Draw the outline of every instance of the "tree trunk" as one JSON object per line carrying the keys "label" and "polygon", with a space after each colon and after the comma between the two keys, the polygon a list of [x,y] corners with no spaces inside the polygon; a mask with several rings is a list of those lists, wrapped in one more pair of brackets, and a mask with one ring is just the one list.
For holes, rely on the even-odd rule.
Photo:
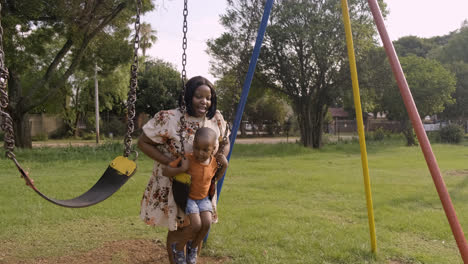
{"label": "tree trunk", "polygon": [[325,107],[320,103],[316,103],[315,106],[316,106],[313,112],[311,114],[313,127],[312,125],[312,147],[315,148],[320,148],[322,145],[323,124],[324,116],[324,109]]}
{"label": "tree trunk", "polygon": [[245,137],[247,135],[246,130],[246,124],[245,122],[241,122],[240,127],[241,136]]}
{"label": "tree trunk", "polygon": [[19,114],[14,113],[16,114],[13,114],[13,122],[15,137],[15,146],[19,148],[32,148],[31,131],[31,126],[29,120],[29,115],[25,113]]}
{"label": "tree trunk", "polygon": [[21,148],[32,148],[31,133],[31,129],[29,121],[29,116],[25,113],[24,108],[24,100],[22,88],[19,78],[14,69],[10,69],[9,80],[8,78],[9,100],[9,107],[10,113],[13,123],[14,136],[15,142],[15,146]]}
{"label": "tree trunk", "polygon": [[74,127],[75,126],[74,134],[75,138],[79,137],[79,134],[80,130],[79,125],[81,117],[80,112],[78,111],[76,111],[75,123]]}
{"label": "tree trunk", "polygon": [[407,146],[416,146],[418,145],[414,131],[412,126],[411,121],[407,120],[406,121],[402,121],[402,131],[407,141]]}
{"label": "tree trunk", "polygon": [[301,135],[301,143],[306,147],[314,147],[313,144],[313,133],[312,128],[313,128],[311,116],[310,105],[301,101],[304,99],[300,98],[302,99],[296,101],[296,113]]}

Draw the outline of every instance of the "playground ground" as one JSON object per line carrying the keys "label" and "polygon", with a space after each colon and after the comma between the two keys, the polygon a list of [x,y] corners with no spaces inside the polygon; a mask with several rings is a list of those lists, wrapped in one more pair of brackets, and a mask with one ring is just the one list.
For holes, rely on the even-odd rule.
{"label": "playground ground", "polygon": [[[220,201],[220,223],[216,224],[210,236],[209,243],[202,253],[201,263],[279,263],[360,263],[397,264],[430,263],[453,264],[462,262],[420,151],[418,147],[407,148],[402,141],[368,142],[369,161],[376,219],[378,250],[376,256],[370,253],[369,239],[358,143],[352,141],[328,145],[319,151],[303,148],[294,144],[240,144],[236,146]],[[102,204],[83,209],[64,209],[43,201],[23,184],[8,161],[0,158],[0,264],[61,263],[167,263],[164,246],[166,230],[162,229],[150,229],[138,219],[138,204],[151,169],[151,160],[140,156],[138,173],[124,188]],[[42,190],[59,198],[77,195],[95,180],[96,168],[106,164],[111,157],[120,151],[121,146],[117,145],[95,150],[91,148],[38,148],[18,153]],[[434,149],[462,226],[466,230],[468,226],[468,168],[465,161],[468,154],[466,145],[449,145],[435,144]]]}
{"label": "playground ground", "polygon": [[[124,240],[109,242],[95,249],[85,252],[57,257],[41,257],[28,260],[18,260],[6,259],[2,261],[2,255],[5,259],[7,252],[0,253],[0,263],[11,264],[95,264],[119,263],[134,264],[160,264],[167,263],[167,255],[162,240],[137,239],[132,240]],[[224,257],[214,258],[216,257],[201,256],[198,263],[203,264],[219,264],[224,263],[230,258]]]}

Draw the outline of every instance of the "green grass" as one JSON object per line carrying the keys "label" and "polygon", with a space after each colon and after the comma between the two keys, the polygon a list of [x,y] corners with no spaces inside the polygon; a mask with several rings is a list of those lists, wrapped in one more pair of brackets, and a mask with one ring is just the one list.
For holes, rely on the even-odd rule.
{"label": "green grass", "polygon": [[[381,142],[368,142],[369,162],[377,233],[378,255],[371,254],[359,145],[355,142],[331,144],[320,150],[307,149],[295,144],[259,145],[236,145],[219,204],[220,221],[212,230],[205,254],[231,257],[232,263],[388,263],[392,260],[396,263],[462,263],[447,221],[419,147],[406,148],[403,141],[385,141]],[[165,228],[148,228],[139,219],[139,203],[152,168],[152,161],[142,155],[138,161],[138,172],[122,189],[109,199],[93,207],[80,209],[61,208],[44,201],[26,187],[9,161],[0,158],[0,252],[6,252],[7,258],[24,259],[65,255],[78,251],[87,251],[107,241],[146,238],[164,239],[166,232]],[[47,194],[59,198],[70,198],[83,192],[99,178],[112,158],[121,153],[121,145],[106,144],[97,148],[89,147],[53,149],[45,148],[17,152],[25,168],[29,168],[37,186]],[[468,227],[468,170],[466,163],[468,148],[463,145],[445,145],[437,144],[433,147],[461,224],[465,231]]]}

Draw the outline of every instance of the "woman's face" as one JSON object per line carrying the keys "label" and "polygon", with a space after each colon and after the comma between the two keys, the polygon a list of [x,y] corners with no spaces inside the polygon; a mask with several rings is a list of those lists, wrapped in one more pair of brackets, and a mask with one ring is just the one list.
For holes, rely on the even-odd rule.
{"label": "woman's face", "polygon": [[197,87],[194,93],[192,100],[192,106],[195,117],[200,117],[205,116],[207,112],[211,105],[211,89],[206,85],[202,85],[198,87]]}

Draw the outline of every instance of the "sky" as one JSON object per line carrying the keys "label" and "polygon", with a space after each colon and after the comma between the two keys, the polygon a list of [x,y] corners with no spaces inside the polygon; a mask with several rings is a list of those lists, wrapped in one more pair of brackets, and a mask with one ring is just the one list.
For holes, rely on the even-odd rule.
{"label": "sky", "polygon": [[[403,36],[412,35],[426,38],[434,36],[444,35],[459,28],[462,22],[468,18],[468,0],[386,0],[387,5],[390,12],[386,19],[386,27],[391,39],[395,40]],[[209,73],[209,64],[210,58],[206,51],[206,41],[220,36],[224,30],[219,23],[219,16],[225,12],[226,0],[190,0],[188,4],[188,25],[187,72],[187,77],[202,75],[213,81],[216,79]],[[158,40],[146,54],[172,63],[181,72],[182,41],[183,5],[183,0],[157,0],[159,6],[153,11],[144,15],[142,21],[150,24],[157,32]]]}

